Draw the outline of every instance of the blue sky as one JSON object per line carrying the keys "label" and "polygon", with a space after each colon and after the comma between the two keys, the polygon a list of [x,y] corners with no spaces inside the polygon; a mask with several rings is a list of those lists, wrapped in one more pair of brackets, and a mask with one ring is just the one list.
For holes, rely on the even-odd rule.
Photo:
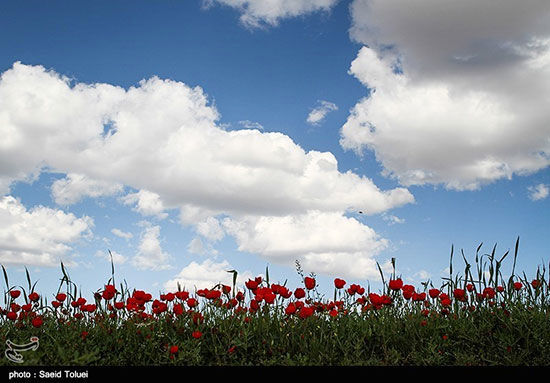
{"label": "blue sky", "polygon": [[107,249],[117,254],[116,274],[131,286],[156,292],[171,290],[178,281],[189,289],[231,278],[225,270],[238,269],[242,281],[270,270],[271,280],[299,284],[293,261],[299,259],[306,273],[315,272],[329,297],[334,277],[379,288],[377,261],[388,272],[390,258],[397,258],[397,272],[414,285],[429,279],[438,285],[448,266],[451,244],[471,257],[481,241],[487,253],[496,242],[498,255],[512,248],[520,235],[518,267],[533,276],[537,266],[548,262],[550,162],[550,80],[550,6],[533,0],[520,13],[512,0],[495,10],[489,2],[465,2],[463,8],[419,0],[413,13],[407,1],[394,8],[382,1],[298,0],[292,3],[273,1],[270,7],[255,0],[110,2],[35,1],[7,2],[0,4],[0,131],[3,143],[0,147],[0,261],[8,270],[11,282],[23,284],[26,265],[41,291],[54,293],[60,276],[60,260],[85,294],[100,288],[110,275]]}

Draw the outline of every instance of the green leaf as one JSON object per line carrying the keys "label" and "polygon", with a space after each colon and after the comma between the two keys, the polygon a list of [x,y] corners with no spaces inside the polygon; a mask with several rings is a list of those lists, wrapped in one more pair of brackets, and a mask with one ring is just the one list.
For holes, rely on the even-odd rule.
{"label": "green leaf", "polygon": [[29,293],[32,292],[31,289],[32,288],[31,279],[27,268],[25,265],[26,276],[29,288]]}
{"label": "green leaf", "polygon": [[4,278],[6,285],[6,287],[8,291],[10,290],[8,278],[6,270],[3,265],[1,265],[2,267]]}

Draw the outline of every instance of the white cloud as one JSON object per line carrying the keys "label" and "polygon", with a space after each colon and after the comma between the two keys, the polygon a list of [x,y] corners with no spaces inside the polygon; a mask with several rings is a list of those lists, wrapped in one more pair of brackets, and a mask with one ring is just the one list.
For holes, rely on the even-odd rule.
{"label": "white cloud", "polygon": [[160,219],[167,218],[168,214],[164,212],[165,208],[161,199],[159,195],[155,193],[144,190],[140,190],[135,193],[131,193],[121,198],[124,204],[129,205],[136,204],[134,210],[141,214],[145,216],[154,216]]}
{"label": "white cloud", "polygon": [[389,225],[397,224],[401,224],[405,223],[405,219],[400,218],[394,215],[389,214],[389,215],[384,213],[382,216],[382,219],[387,222],[388,222]]}
{"label": "white cloud", "polygon": [[321,123],[329,112],[338,110],[337,105],[327,101],[321,100],[317,103],[320,104],[312,110],[309,114],[306,121],[310,124],[317,125]]}
{"label": "white cloud", "polygon": [[397,178],[403,185],[442,184],[451,189],[474,189],[498,179],[531,173],[547,167],[550,163],[550,110],[546,107],[550,102],[550,3],[543,1],[514,2],[444,1],[437,2],[422,0],[413,3],[406,1],[355,0],[351,7],[353,23],[350,33],[355,40],[370,45],[361,49],[349,71],[372,92],[355,106],[341,132],[341,146],[359,153],[366,149],[372,150],[385,169],[385,174]]}
{"label": "white cloud", "polygon": [[260,123],[247,120],[238,121],[240,122],[238,123],[245,129],[249,129],[264,130],[264,128]]}
{"label": "white cloud", "polygon": [[297,259],[304,268],[312,272],[360,278],[378,278],[378,272],[374,257],[388,247],[388,240],[379,237],[371,228],[364,225],[354,218],[348,218],[338,213],[327,213],[316,211],[310,211],[305,214],[274,217],[255,217],[251,216],[234,219],[226,218],[223,223],[226,230],[236,238],[239,250],[259,254],[275,262],[292,266]]}
{"label": "white cloud", "polygon": [[123,238],[127,240],[133,238],[133,234],[129,232],[125,232],[117,228],[113,228],[111,231],[111,233],[112,233],[118,237]]}
{"label": "white cloud", "polygon": [[528,187],[529,194],[529,198],[534,201],[541,200],[547,198],[550,192],[548,185],[542,184],[542,183],[535,186]]}
{"label": "white cloud", "polygon": [[166,270],[173,267],[169,264],[171,256],[162,249],[160,241],[160,226],[154,226],[146,222],[143,222],[144,229],[140,236],[140,242],[138,246],[138,254],[132,258],[131,263],[137,268],[143,270],[155,270],[153,271]]}
{"label": "white cloud", "polygon": [[[227,131],[215,124],[220,116],[199,87],[191,88],[182,83],[154,77],[126,90],[106,84],[71,84],[69,80],[40,66],[30,66],[17,63],[0,78],[0,98],[5,101],[0,106],[0,135],[5,138],[0,144],[0,184],[5,185],[34,176],[42,171],[82,175],[88,180],[107,185],[119,184],[139,191],[121,198],[122,203],[135,204],[134,209],[143,215],[164,218],[171,209],[179,209],[182,225],[193,225],[199,234],[214,241],[224,237],[216,217],[226,216],[240,222],[245,216],[254,219],[275,220],[279,217],[314,217],[307,212],[314,210],[343,218],[346,212],[362,210],[367,214],[377,214],[415,201],[410,192],[404,188],[381,190],[368,178],[349,171],[340,173],[336,159],[331,152],[306,151],[284,134],[247,129]],[[151,253],[144,252],[134,259],[136,265],[152,268],[164,263],[166,256],[159,246]],[[321,262],[326,265],[328,257],[337,253],[329,252],[318,255]],[[159,238],[152,231],[146,238]],[[366,231],[370,230],[367,226],[357,223]],[[317,252],[309,255],[311,263]],[[146,261],[153,258],[152,266]],[[366,257],[366,249],[360,256]]]}
{"label": "white cloud", "polygon": [[211,243],[203,243],[200,237],[194,237],[187,246],[187,250],[192,254],[197,254],[205,256],[216,257],[219,253],[219,251],[215,249]]}
{"label": "white cloud", "polygon": [[211,241],[218,241],[222,239],[225,235],[224,231],[222,227],[219,222],[219,220],[213,217],[208,217],[206,220],[202,221],[197,224],[197,232],[205,238]]}
{"label": "white cloud", "polygon": [[322,11],[327,12],[340,0],[203,0],[203,4],[207,7],[214,5],[216,3],[223,5],[229,6],[236,9],[241,13],[240,20],[243,25],[252,28],[256,28],[266,26],[276,26],[283,19],[305,15],[310,13]]}
{"label": "white cloud", "polygon": [[70,245],[90,236],[94,221],[89,217],[85,216],[78,218],[72,214],[42,206],[36,206],[29,210],[18,200],[11,196],[3,196],[0,200],[0,264],[18,264],[54,267],[58,266],[61,260],[66,264],[74,262],[71,257],[73,249]]}
{"label": "white cloud", "polygon": [[[176,275],[174,279],[168,281],[163,285],[167,291],[177,291],[179,282],[182,289],[193,292],[195,288],[199,289],[206,288],[211,288],[220,283],[233,287],[233,273],[227,272],[235,269],[226,260],[216,263],[210,259],[206,259],[201,264],[194,261],[185,267]],[[255,277],[248,271],[243,271],[237,270],[237,286],[243,286],[245,281]]]}
{"label": "white cloud", "polygon": [[[182,208],[182,219],[206,211],[263,215],[297,213],[312,209],[336,211],[365,209],[374,214],[414,201],[412,195],[403,187],[381,192],[368,178],[349,172],[339,173],[337,159],[329,152],[305,151],[284,134],[273,132],[264,133],[257,130],[240,130],[226,131],[216,126],[218,114],[214,107],[208,106],[206,97],[200,88],[190,88],[183,83],[153,78],[127,90],[105,84],[75,84],[72,88],[67,80],[41,67],[16,63],[13,68],[3,73],[0,82],[0,95],[5,101],[0,108],[0,132],[4,138],[0,147],[0,178],[15,181],[45,169],[61,172],[83,174],[90,179],[121,184],[140,190],[124,198],[128,202],[137,203],[137,209],[144,214],[162,214],[163,209]],[[115,132],[104,137],[103,129],[107,120]]]}
{"label": "white cloud", "polygon": [[75,204],[85,197],[90,197],[94,198],[102,196],[110,196],[122,192],[123,188],[121,184],[102,181],[97,181],[90,179],[84,175],[71,173],[66,176],[65,178],[57,180],[51,186],[52,197],[57,204],[65,206]]}
{"label": "white cloud", "polygon": [[420,280],[421,281],[426,281],[431,278],[431,274],[427,271],[425,270],[421,270],[414,274],[414,277]]}
{"label": "white cloud", "polygon": [[198,254],[202,255],[206,253],[206,250],[202,241],[199,237],[196,237],[191,240],[187,248],[190,253],[194,254]]}
{"label": "white cloud", "polygon": [[[112,258],[114,264],[125,264],[128,259],[129,258],[117,252],[111,250]],[[101,251],[97,251],[95,254],[96,257],[102,258],[109,262],[111,261],[111,255],[107,252]]]}

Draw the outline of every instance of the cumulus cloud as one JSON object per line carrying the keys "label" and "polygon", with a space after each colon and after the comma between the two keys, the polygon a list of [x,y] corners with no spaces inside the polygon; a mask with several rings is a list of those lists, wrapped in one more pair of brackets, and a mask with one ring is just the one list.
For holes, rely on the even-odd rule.
{"label": "cumulus cloud", "polygon": [[388,240],[379,237],[371,228],[364,225],[354,218],[349,218],[337,213],[328,213],[317,211],[310,211],[304,214],[276,217],[244,217],[240,219],[225,219],[223,224],[227,231],[236,238],[239,250],[259,254],[269,259],[282,264],[293,265],[295,260],[299,261],[305,270],[318,273],[343,275],[359,278],[378,278],[376,263],[373,257],[388,247]]}
{"label": "cumulus cloud", "polygon": [[309,124],[316,125],[320,124],[324,120],[326,116],[329,112],[338,110],[337,105],[328,101],[320,100],[317,105],[309,114],[306,120]]}
{"label": "cumulus cloud", "polygon": [[162,249],[160,239],[160,226],[155,226],[146,222],[142,222],[143,230],[140,236],[140,242],[138,246],[138,253],[131,260],[132,264],[137,268],[143,270],[155,270],[153,271],[166,270],[172,268],[170,262],[172,257]]}
{"label": "cumulus cloud", "polygon": [[109,262],[111,262],[111,256],[112,254],[112,260],[114,264],[125,264],[128,259],[129,258],[115,251],[111,250],[111,254],[108,253],[110,252],[98,251],[95,254],[96,257],[101,258]]}
{"label": "cumulus cloud", "polygon": [[197,229],[197,232],[205,238],[211,241],[218,241],[222,239],[225,235],[223,228],[220,224],[219,220],[213,217],[209,217],[205,220],[200,222],[196,225]]}
{"label": "cumulus cloud", "polygon": [[388,222],[389,225],[397,224],[401,224],[405,223],[405,219],[397,217],[397,216],[389,214],[385,214],[385,212],[382,216],[382,219],[387,222]]}
{"label": "cumulus cloud", "polygon": [[[86,184],[105,185],[100,194],[105,194],[106,185],[121,185],[137,190],[119,199],[143,215],[164,218],[171,209],[178,209],[181,224],[194,226],[198,234],[210,241],[220,240],[224,234],[218,217],[230,217],[237,221],[252,219],[275,220],[279,217],[315,217],[307,212],[316,211],[343,217],[346,212],[362,211],[366,214],[377,214],[415,201],[412,195],[405,187],[381,190],[368,178],[349,171],[339,172],[337,159],[330,152],[306,151],[285,134],[248,129],[227,131],[217,125],[219,115],[200,87],[191,88],[183,83],[154,77],[126,90],[109,84],[73,84],[65,77],[41,67],[15,63],[13,67],[2,74],[0,81],[0,135],[4,138],[0,143],[0,184],[5,185],[48,171],[82,176]],[[159,262],[148,263],[147,259],[166,261],[167,256],[158,246],[158,229],[150,228],[145,237],[152,246],[140,253],[133,264],[147,268],[157,267]],[[93,195],[88,186],[85,191],[66,195]],[[67,184],[72,184],[75,177],[67,176]]]}
{"label": "cumulus cloud", "polygon": [[[194,261],[185,267],[172,279],[166,282],[164,286],[167,291],[178,291],[178,283],[183,290],[194,291],[194,289],[211,288],[220,283],[233,287],[233,273],[227,272],[235,269],[225,260],[217,263],[210,259],[207,259],[200,263]],[[238,271],[237,280],[237,286],[243,286],[245,281],[253,277],[250,271]]]}
{"label": "cumulus cloud", "polygon": [[514,2],[444,1],[436,2],[423,0],[412,3],[404,1],[355,0],[351,6],[352,24],[350,31],[352,38],[368,45],[360,50],[349,71],[371,91],[356,104],[341,131],[341,146],[359,153],[371,149],[385,169],[385,174],[397,178],[403,185],[442,184],[451,189],[474,189],[499,179],[535,172],[550,165],[550,111],[547,107],[550,101],[550,4],[544,1]]}
{"label": "cumulus cloud", "polygon": [[144,190],[140,190],[135,193],[131,193],[123,197],[122,198],[123,203],[127,205],[135,204],[134,210],[145,216],[154,216],[160,219],[165,219],[168,215],[168,213],[164,212],[165,208],[161,199],[159,195],[155,193]]}
{"label": "cumulus cloud", "polygon": [[111,231],[111,233],[112,233],[118,237],[123,238],[127,240],[133,238],[133,234],[129,232],[125,232],[117,228],[113,228]]}
{"label": "cumulus cloud", "polygon": [[547,198],[550,192],[548,185],[542,184],[542,183],[535,186],[528,187],[529,197],[531,200],[536,201],[541,200]]}
{"label": "cumulus cloud", "polygon": [[321,11],[326,12],[331,10],[336,5],[339,0],[242,0],[203,0],[203,3],[207,8],[216,4],[228,6],[237,10],[241,13],[240,20],[243,25],[250,28],[256,28],[268,26],[276,26],[283,19],[300,16]]}
{"label": "cumulus cloud", "polygon": [[90,179],[84,175],[71,173],[66,176],[65,178],[57,180],[52,184],[51,189],[52,197],[57,204],[65,206],[75,204],[85,197],[90,197],[94,198],[102,196],[110,196],[122,192],[123,188],[122,184],[102,181],[98,181]]}
{"label": "cumulus cloud", "polygon": [[34,265],[39,266],[58,267],[60,261],[73,264],[71,244],[76,243],[84,238],[89,238],[94,221],[89,217],[85,216],[78,218],[71,213],[66,213],[62,211],[41,206],[37,206],[28,210],[20,201],[11,196],[3,196],[0,200],[0,263],[5,264]]}
{"label": "cumulus cloud", "polygon": [[245,129],[249,129],[264,130],[264,128],[260,123],[247,120],[243,120],[239,121],[239,125],[240,125]]}

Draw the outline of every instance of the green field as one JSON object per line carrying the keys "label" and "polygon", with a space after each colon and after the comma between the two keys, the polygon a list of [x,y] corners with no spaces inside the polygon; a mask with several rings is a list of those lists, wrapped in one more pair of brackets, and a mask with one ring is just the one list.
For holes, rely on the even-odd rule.
{"label": "green field", "polygon": [[[85,302],[63,266],[59,291],[50,294],[56,298],[49,301],[35,291],[29,273],[27,288],[10,286],[7,272],[4,268],[6,306],[2,311],[0,331],[1,342],[6,345],[6,356],[0,359],[3,366],[157,366],[161,365],[228,366],[353,366],[546,366],[550,364],[550,334],[549,287],[545,267],[539,268],[533,278],[515,272],[517,245],[514,255],[477,254],[471,264],[463,256],[461,273],[453,274],[453,253],[451,253],[450,275],[437,286],[428,281],[419,286],[406,285],[395,273],[385,278],[383,291],[371,292],[336,277],[333,298],[327,299],[320,295],[314,273],[306,277],[298,266],[304,284],[292,288],[278,284],[261,277],[248,281],[243,289],[221,285],[191,292],[181,290],[156,296],[115,283],[114,271],[104,286],[96,292],[94,302]],[[502,275],[503,261],[514,258],[507,279]],[[7,341],[12,342],[10,360]],[[22,363],[12,360],[18,353]],[[24,344],[33,349],[20,350]]]}

